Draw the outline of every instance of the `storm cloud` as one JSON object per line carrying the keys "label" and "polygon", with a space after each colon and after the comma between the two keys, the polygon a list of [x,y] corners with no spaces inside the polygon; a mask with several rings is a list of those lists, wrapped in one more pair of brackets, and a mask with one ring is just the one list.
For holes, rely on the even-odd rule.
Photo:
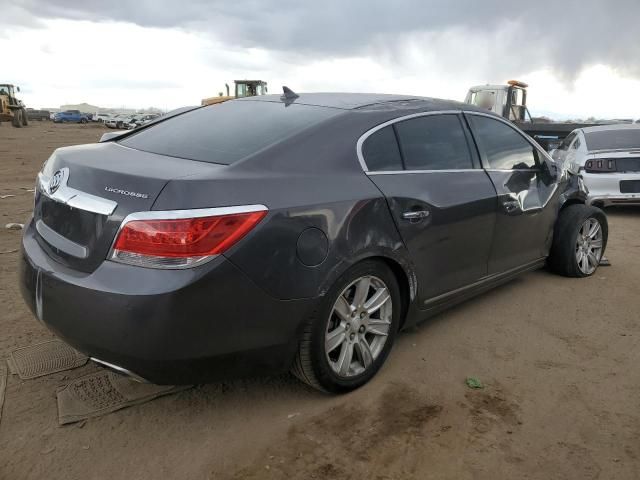
{"label": "storm cloud", "polygon": [[603,1],[585,0],[517,2],[493,0],[477,1],[398,0],[393,2],[376,0],[326,1],[317,2],[252,0],[229,2],[194,0],[140,0],[136,1],[114,0],[24,0],[12,2],[7,14],[0,18],[0,24],[27,24],[31,28],[38,19],[63,19],[130,22],[145,27],[177,28],[209,35],[221,43],[240,48],[262,48],[294,61],[300,57],[317,59],[356,56],[373,57],[407,70],[423,56],[437,56],[439,62],[453,71],[463,71],[467,66],[492,72],[494,76],[509,76],[512,71],[531,71],[541,68],[550,68],[559,76],[572,77],[589,65],[604,64],[615,68],[630,76],[640,77],[640,43],[638,39],[637,22],[640,17],[640,0]]}

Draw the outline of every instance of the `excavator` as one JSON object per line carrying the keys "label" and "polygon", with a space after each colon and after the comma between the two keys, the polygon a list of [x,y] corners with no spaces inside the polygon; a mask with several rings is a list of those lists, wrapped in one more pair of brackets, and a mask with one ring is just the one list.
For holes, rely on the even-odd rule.
{"label": "excavator", "polygon": [[11,121],[12,125],[18,128],[28,125],[27,113],[23,102],[17,99],[16,92],[20,92],[20,88],[10,84],[0,84],[0,123],[4,121]]}
{"label": "excavator", "polygon": [[225,83],[226,91],[226,96],[221,91],[218,96],[206,98],[201,101],[201,106],[210,105],[224,102],[233,99],[261,95],[265,95],[267,92],[267,82],[262,80],[234,80],[235,88],[235,94],[231,97],[229,89],[229,85]]}

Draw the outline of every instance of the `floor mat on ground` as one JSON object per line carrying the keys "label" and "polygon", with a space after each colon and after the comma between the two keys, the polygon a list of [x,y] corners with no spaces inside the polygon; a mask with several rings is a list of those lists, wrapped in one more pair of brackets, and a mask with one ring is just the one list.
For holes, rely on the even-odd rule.
{"label": "floor mat on ground", "polygon": [[0,365],[0,422],[2,417],[2,412],[5,394],[7,377],[7,369],[4,365]]}
{"label": "floor mat on ground", "polygon": [[137,382],[127,377],[106,370],[81,377],[58,389],[57,396],[59,421],[60,425],[76,422],[84,419],[103,415],[127,407],[143,403],[158,397],[190,388],[192,386],[162,386]]}
{"label": "floor mat on ground", "polygon": [[53,340],[17,349],[11,352],[8,360],[8,364],[11,372],[17,374],[22,379],[30,379],[54,373],[79,367],[87,363],[88,358],[60,340]]}

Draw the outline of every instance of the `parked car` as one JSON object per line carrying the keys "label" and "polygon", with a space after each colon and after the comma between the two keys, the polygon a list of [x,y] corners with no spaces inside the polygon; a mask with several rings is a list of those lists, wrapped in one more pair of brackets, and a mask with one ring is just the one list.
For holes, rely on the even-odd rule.
{"label": "parked car", "polygon": [[97,113],[93,115],[92,120],[92,121],[96,122],[103,123],[112,117],[112,114],[106,113]]}
{"label": "parked car", "polygon": [[589,192],[588,203],[600,206],[627,204],[640,204],[640,124],[617,124],[585,128],[574,130],[552,154],[554,159],[565,164],[576,173],[580,174]]}
{"label": "parked car", "polygon": [[128,129],[132,129],[146,124],[160,117],[160,114],[142,114],[133,116],[127,126]]}
{"label": "parked car", "polygon": [[90,120],[87,115],[77,110],[66,110],[68,111],[59,112],[54,115],[53,120],[56,123],[86,123]]}
{"label": "parked car", "polygon": [[526,272],[546,265],[564,276],[583,277],[594,274],[607,244],[607,218],[600,209],[585,205],[586,193],[575,175],[559,168],[543,149],[510,122],[475,106],[449,101],[400,96],[365,94],[294,94],[289,90],[284,96],[252,97],[193,109],[100,143],[56,149],[38,174],[34,214],[22,233],[21,292],[34,315],[64,340],[99,363],[120,372],[160,384],[189,384],[243,375],[291,370],[304,382],[324,391],[343,392],[359,387],[372,378],[388,357],[397,331]]}
{"label": "parked car", "polygon": [[46,120],[50,120],[51,114],[52,113],[47,110],[39,110],[27,108],[26,110],[28,119],[31,120],[37,120],[41,121]]}
{"label": "parked car", "polygon": [[118,114],[111,117],[104,122],[107,127],[111,128],[124,129],[129,122],[132,116],[131,114]]}

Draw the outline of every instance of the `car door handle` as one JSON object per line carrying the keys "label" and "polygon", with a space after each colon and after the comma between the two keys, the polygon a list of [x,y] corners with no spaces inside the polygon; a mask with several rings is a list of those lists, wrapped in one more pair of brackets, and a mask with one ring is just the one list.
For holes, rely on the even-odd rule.
{"label": "car door handle", "polygon": [[430,215],[429,211],[425,210],[421,210],[417,211],[408,211],[403,213],[402,216],[403,219],[413,221],[419,221],[423,219],[428,217]]}
{"label": "car door handle", "polygon": [[513,200],[511,201],[505,201],[503,202],[503,206],[506,212],[508,213],[512,213],[517,211],[520,210],[520,204],[517,200]]}

